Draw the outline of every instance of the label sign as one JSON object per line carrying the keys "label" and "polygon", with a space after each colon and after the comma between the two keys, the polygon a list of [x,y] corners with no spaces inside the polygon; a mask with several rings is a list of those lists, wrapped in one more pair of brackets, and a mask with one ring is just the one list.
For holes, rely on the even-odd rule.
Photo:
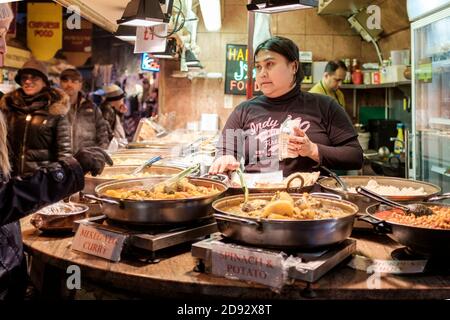
{"label": "label sign", "polygon": [[120,261],[121,251],[122,251],[124,242],[127,236],[98,228],[81,223],[75,235],[72,245],[72,249],[117,262]]}
{"label": "label sign", "polygon": [[[242,95],[246,95],[247,76],[248,64],[247,65],[248,57],[248,53],[247,46],[243,45],[227,44],[226,49],[226,57],[225,88],[225,94]],[[254,83],[254,95],[262,94],[254,81]],[[256,77],[256,69],[254,69],[252,74],[254,80]]]}
{"label": "label sign", "polygon": [[149,53],[144,53],[142,54],[141,63],[141,70],[146,71],[159,72],[160,70],[160,66],[158,62],[149,55]]}
{"label": "label sign", "polygon": [[134,53],[143,53],[148,52],[152,53],[157,52],[164,52],[166,49],[166,45],[167,39],[163,37],[167,36],[168,24],[162,24],[151,27],[137,27],[136,32],[136,37],[135,48]]}
{"label": "label sign", "polygon": [[259,252],[255,250],[234,247],[220,242],[216,242],[212,244],[212,274],[228,278],[254,282],[276,288],[280,288],[284,285],[283,261],[283,257],[278,253]]}
{"label": "label sign", "polygon": [[36,59],[46,61],[51,59],[58,50],[62,48],[62,9],[59,4],[49,3],[27,3],[27,45],[31,50]]}
{"label": "label sign", "polygon": [[388,260],[370,259],[362,256],[356,255],[348,264],[351,268],[372,273],[375,272],[380,273],[399,274],[403,274],[422,273],[424,270],[428,260]]}

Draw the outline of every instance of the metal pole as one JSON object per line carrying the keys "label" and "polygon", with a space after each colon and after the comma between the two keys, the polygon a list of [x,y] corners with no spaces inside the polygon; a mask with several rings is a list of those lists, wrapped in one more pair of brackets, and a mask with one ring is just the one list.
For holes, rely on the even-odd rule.
{"label": "metal pole", "polygon": [[[247,76],[246,93],[247,99],[253,98],[253,71],[254,67],[253,50],[253,39],[255,23],[255,15],[253,11],[248,11],[248,40],[247,49],[248,53],[247,62],[248,69],[247,72]],[[251,2],[251,0],[248,0],[249,5]]]}

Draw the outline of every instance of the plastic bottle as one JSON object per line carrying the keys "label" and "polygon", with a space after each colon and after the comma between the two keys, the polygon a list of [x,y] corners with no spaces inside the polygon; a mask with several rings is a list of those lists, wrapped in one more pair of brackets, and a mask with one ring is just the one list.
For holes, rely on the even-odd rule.
{"label": "plastic bottle", "polygon": [[397,126],[397,136],[394,145],[394,154],[399,155],[403,152],[404,146],[404,142],[403,125],[402,123],[398,123]]}
{"label": "plastic bottle", "polygon": [[345,78],[343,82],[345,84],[351,84],[352,81],[351,76],[351,59],[347,59],[349,58],[345,59],[345,62],[344,62],[347,68],[347,70]]}

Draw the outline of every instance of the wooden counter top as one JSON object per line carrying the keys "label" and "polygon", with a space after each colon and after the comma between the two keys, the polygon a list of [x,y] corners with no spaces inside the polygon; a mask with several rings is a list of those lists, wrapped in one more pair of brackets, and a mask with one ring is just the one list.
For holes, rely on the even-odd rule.
{"label": "wooden counter top", "polygon": [[[165,297],[202,296],[259,299],[304,299],[307,286],[305,282],[297,281],[292,285],[285,286],[281,293],[277,293],[264,286],[221,278],[193,271],[195,266],[195,261],[188,248],[179,254],[162,260],[156,265],[130,259],[115,263],[71,250],[72,235],[65,238],[40,234],[29,222],[29,217],[22,219],[22,230],[25,249],[31,254],[33,263],[37,266],[49,266],[55,270],[60,270],[64,281],[69,276],[66,272],[68,266],[77,265],[81,268],[82,284],[86,282],[95,283],[100,288],[118,289],[125,293],[123,297],[128,298],[152,296]],[[450,299],[450,274],[390,275],[381,275],[380,289],[369,289],[367,279],[372,275],[365,272],[352,269],[345,264],[341,264],[310,286],[317,299]],[[390,259],[391,250],[401,247],[388,237],[376,235],[366,231],[352,235],[357,240],[357,253],[370,258],[381,259]],[[34,274],[43,274],[42,270]]]}

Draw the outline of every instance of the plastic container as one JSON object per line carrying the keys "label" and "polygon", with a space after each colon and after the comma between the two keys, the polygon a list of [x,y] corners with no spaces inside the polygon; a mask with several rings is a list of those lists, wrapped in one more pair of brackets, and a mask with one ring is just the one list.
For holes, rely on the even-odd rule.
{"label": "plastic container", "polygon": [[361,85],[363,82],[363,76],[361,72],[362,71],[358,69],[353,72],[352,77],[353,84],[357,85]]}
{"label": "plastic container", "polygon": [[403,152],[404,148],[404,142],[403,125],[402,123],[398,123],[397,126],[397,135],[396,139],[394,143],[394,154],[399,155]]}
{"label": "plastic container", "polygon": [[366,85],[370,85],[371,83],[371,71],[363,71],[363,83]]}
{"label": "plastic container", "polygon": [[361,132],[359,133],[358,134],[358,140],[364,152],[365,151],[369,149],[369,145],[370,137],[371,136],[370,132]]}

